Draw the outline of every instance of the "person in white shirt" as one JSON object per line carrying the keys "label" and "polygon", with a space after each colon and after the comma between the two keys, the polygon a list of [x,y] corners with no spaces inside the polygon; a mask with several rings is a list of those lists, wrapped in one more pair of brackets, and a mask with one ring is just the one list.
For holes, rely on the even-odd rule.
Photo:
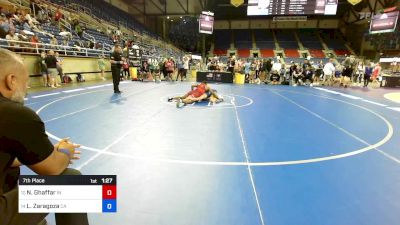
{"label": "person in white shirt", "polygon": [[186,80],[187,72],[189,69],[189,60],[191,60],[187,57],[184,57],[183,60],[183,70],[184,68],[183,75],[183,79]]}
{"label": "person in white shirt", "polygon": [[8,40],[8,45],[13,48],[10,49],[14,51],[19,50],[20,44],[17,42],[13,42],[16,41],[20,41],[19,37],[17,36],[19,35],[16,35],[14,30],[10,30],[9,32],[10,33],[6,35],[6,40]]}
{"label": "person in white shirt", "polygon": [[336,70],[334,65],[333,64],[333,59],[331,58],[328,63],[327,62],[323,69],[324,75],[323,85],[327,85],[331,86],[333,81],[333,77],[335,74],[335,70]]}
{"label": "person in white shirt", "polygon": [[365,69],[364,63],[363,61],[359,61],[357,67],[356,72],[356,76],[354,76],[354,81],[357,85],[357,82],[361,87],[361,82],[364,75]]}
{"label": "person in white shirt", "polygon": [[275,71],[279,73],[281,71],[282,67],[282,65],[279,60],[278,61],[273,63],[272,68],[271,72],[272,71]]}

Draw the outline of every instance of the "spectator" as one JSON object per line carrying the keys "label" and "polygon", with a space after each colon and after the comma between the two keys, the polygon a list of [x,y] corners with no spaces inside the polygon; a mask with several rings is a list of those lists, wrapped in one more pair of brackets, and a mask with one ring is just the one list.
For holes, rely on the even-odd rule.
{"label": "spectator", "polygon": [[38,65],[42,76],[43,82],[44,87],[49,87],[50,85],[47,67],[45,60],[46,58],[46,53],[43,51],[38,59]]}
{"label": "spectator", "polygon": [[172,76],[174,72],[175,67],[175,63],[171,57],[165,62],[165,67],[167,71],[167,78],[168,76],[167,80],[172,80],[170,81],[174,80],[172,78]]}
{"label": "spectator", "polygon": [[72,36],[71,32],[67,31],[63,28],[61,28],[61,32],[58,34],[61,36],[66,40],[70,41],[71,39],[72,41]]}
{"label": "spectator", "polygon": [[55,52],[55,57],[57,61],[57,67],[58,75],[60,76],[61,82],[61,83],[65,83],[64,82],[63,76],[64,78],[63,69],[63,58],[60,57],[59,52]]}
{"label": "spectator", "polygon": [[[27,84],[29,80],[29,76],[22,59],[15,54],[5,49],[0,49],[0,92],[0,190],[0,212],[1,224],[6,225],[21,225],[46,223],[45,218],[48,214],[18,214],[18,178],[20,174],[19,167],[25,165],[34,172],[40,175],[80,175],[79,171],[67,168],[72,161],[79,159],[76,149],[80,145],[73,144],[67,139],[63,139],[53,146],[45,132],[44,123],[35,112],[24,106],[24,98],[27,92]],[[88,225],[88,219],[86,214],[56,214],[56,221],[57,225],[65,225],[69,224],[80,225]]]}
{"label": "spectator", "polygon": [[26,13],[24,18],[26,19],[31,26],[39,24],[39,23],[34,17],[33,19],[29,13]]}
{"label": "spectator", "polygon": [[315,74],[314,79],[314,85],[319,85],[319,82],[321,77],[323,73],[323,69],[324,65],[323,66],[323,61],[321,60],[320,62],[314,65]]}
{"label": "spectator", "polygon": [[78,23],[75,27],[75,31],[80,38],[82,38],[83,32],[81,25]]}
{"label": "spectator", "polygon": [[307,67],[311,67],[312,66],[309,60],[308,59],[304,59],[304,61],[302,65],[303,77],[306,77],[306,74],[305,74],[307,70]]}
{"label": "spectator", "polygon": [[120,28],[119,28],[115,30],[115,35],[116,35],[118,40],[120,40],[122,33],[120,30]]}
{"label": "spectator", "polygon": [[250,70],[249,83],[254,83],[254,79],[256,71],[256,64],[255,60],[252,60],[250,64]]}
{"label": "spectator", "polygon": [[260,84],[260,74],[262,66],[262,62],[261,61],[257,59],[255,62],[255,83]]}
{"label": "spectator", "polygon": [[69,46],[69,42],[67,40],[63,40],[63,41],[62,45],[65,46]]}
{"label": "spectator", "polygon": [[331,86],[332,84],[335,73],[336,68],[335,67],[333,64],[333,60],[334,59],[330,58],[328,63],[326,63],[323,69],[324,76],[323,80],[323,84],[326,85]]}
{"label": "spectator", "polygon": [[373,70],[372,77],[371,76],[372,82],[377,83],[379,82],[378,77],[380,77],[382,68],[379,62],[375,65],[375,66]]}
{"label": "spectator", "polygon": [[58,40],[53,36],[51,39],[49,44],[51,45],[50,48],[53,49],[58,49]]}
{"label": "spectator", "polygon": [[370,62],[369,62],[367,63],[366,63],[364,75],[364,87],[367,87],[371,79],[371,76],[373,72],[373,67],[372,67]]}
{"label": "spectator", "polygon": [[271,72],[272,66],[272,60],[269,58],[265,63],[265,68],[266,74],[265,78],[266,76],[266,80],[268,80]]}
{"label": "spectator", "polygon": [[123,58],[122,69],[121,74],[122,80],[127,80],[129,76],[129,64],[126,58]]}
{"label": "spectator", "polygon": [[270,79],[272,85],[276,85],[280,83],[280,76],[279,71],[276,70],[272,70],[271,74]]}
{"label": "spectator", "polygon": [[289,68],[289,76],[292,77],[294,73],[297,68],[297,64],[294,63],[294,61],[291,61],[291,64]]}
{"label": "spectator", "polygon": [[13,51],[20,50],[20,44],[17,42],[14,41],[20,41],[19,37],[15,34],[14,30],[10,30],[8,34],[7,36],[6,34],[6,38],[8,41],[8,45],[9,45],[11,50]]}
{"label": "spectator", "polygon": [[282,67],[282,65],[279,59],[277,61],[272,64],[272,68],[271,69],[273,73],[275,71],[279,73],[281,71]]}
{"label": "spectator", "polygon": [[3,38],[4,39],[8,33],[9,31],[9,26],[7,22],[6,23],[6,18],[2,16],[0,18],[0,38]]}
{"label": "spectator", "polygon": [[101,54],[101,55],[98,61],[99,71],[100,69],[100,74],[101,78],[103,81],[106,80],[105,75],[104,77],[105,73],[105,69],[106,63],[104,54]]}
{"label": "spectator", "polygon": [[311,66],[308,66],[305,71],[304,74],[303,82],[306,83],[307,80],[311,83],[309,84],[311,88],[313,85],[313,79],[314,73]]}
{"label": "spectator", "polygon": [[356,76],[354,76],[354,81],[352,82],[359,83],[357,84],[361,85],[361,80],[363,79],[365,70],[365,66],[363,61],[362,60],[358,62],[356,73]]}
{"label": "spectator", "polygon": [[36,34],[32,36],[30,41],[32,45],[32,48],[36,48],[32,50],[34,53],[35,49],[41,48],[41,45],[39,45],[40,42],[38,37]]}
{"label": "spectator", "polygon": [[346,57],[345,61],[341,64],[343,64],[343,68],[341,80],[341,85],[342,85],[346,88],[348,85],[350,81],[351,83],[351,79],[353,72],[353,62],[351,57]]}
{"label": "spectator", "polygon": [[161,59],[159,63],[160,71],[162,71],[164,79],[167,79],[167,70],[165,64],[166,66],[166,62],[167,60],[165,57],[162,61]]}
{"label": "spectator", "polygon": [[250,59],[247,59],[247,61],[244,65],[245,81],[248,82],[250,77],[251,65]]}
{"label": "spectator", "polygon": [[13,17],[9,17],[7,20],[9,29],[9,31],[12,30],[14,30],[15,32],[16,28],[14,24],[14,20]]}
{"label": "spectator", "polygon": [[183,80],[186,80],[187,72],[189,69],[189,61],[190,61],[188,57],[183,57]]}
{"label": "spectator", "polygon": [[103,49],[102,43],[98,42],[95,44],[95,49],[98,50]]}
{"label": "spectator", "polygon": [[302,81],[304,77],[303,74],[302,67],[297,63],[293,66],[292,70],[292,74],[294,83],[293,86],[301,85],[302,84],[301,80]]}
{"label": "spectator", "polygon": [[58,73],[57,66],[57,60],[55,56],[54,55],[54,51],[52,50],[50,50],[47,55],[46,59],[45,60],[48,71],[48,73],[50,77],[50,86],[53,88],[61,87],[60,86],[58,83],[58,79],[56,77]]}
{"label": "spectator", "polygon": [[178,73],[176,79],[177,82],[179,78],[179,76],[181,77],[181,81],[183,81],[183,73],[184,67],[183,69],[183,64],[182,60],[178,60],[177,65]]}
{"label": "spectator", "polygon": [[27,20],[26,19],[23,23],[23,29],[26,31],[31,31],[31,28]]}
{"label": "spectator", "polygon": [[60,8],[56,8],[58,9],[56,10],[54,19],[55,21],[58,25],[60,28],[60,22],[63,17],[63,15],[61,11],[60,12]]}

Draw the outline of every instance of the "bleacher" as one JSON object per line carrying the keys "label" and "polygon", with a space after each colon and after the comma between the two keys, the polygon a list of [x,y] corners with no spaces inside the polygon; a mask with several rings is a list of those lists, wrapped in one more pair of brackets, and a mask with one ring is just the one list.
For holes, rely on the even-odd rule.
{"label": "bleacher", "polygon": [[113,43],[111,39],[106,35],[103,33],[93,29],[86,29],[85,32],[94,37],[96,41],[97,42],[110,45],[113,45]]}
{"label": "bleacher", "polygon": [[139,22],[137,21],[135,17],[120,9],[110,4],[105,1],[100,2],[95,0],[49,0],[52,2],[61,5],[77,4],[88,8],[93,15],[99,18],[117,25],[122,24],[126,25],[128,28],[136,31],[142,34],[146,34],[155,38],[160,38],[160,37],[147,29]]}
{"label": "bleacher", "polygon": [[299,30],[298,35],[299,38],[304,48],[308,49],[312,49],[319,50],[323,49],[323,47],[315,31],[309,30]]}
{"label": "bleacher", "polygon": [[314,58],[313,56],[311,59],[312,62],[317,63],[321,61],[325,64],[329,62],[329,58],[323,57],[322,58],[316,57]]}
{"label": "bleacher", "polygon": [[220,49],[215,49],[213,52],[214,55],[219,56],[223,56],[227,55],[227,50],[225,49],[226,50]]}
{"label": "bleacher", "polygon": [[271,31],[270,30],[260,29],[255,29],[257,30],[253,30],[255,38],[256,46],[258,49],[263,50],[267,49],[271,50],[276,48],[275,45],[274,39]]}
{"label": "bleacher", "polygon": [[294,34],[295,33],[291,30],[278,30],[274,33],[276,33],[276,37],[279,44],[280,48],[285,49],[299,49],[299,46]]}
{"label": "bleacher", "polygon": [[324,52],[322,50],[316,49],[309,49],[309,52],[312,57],[317,58],[324,58],[326,57]]}
{"label": "bleacher", "polygon": [[351,54],[350,53],[345,44],[345,41],[338,37],[337,36],[336,31],[332,30],[330,30],[330,31],[322,33],[321,32],[321,37],[323,38],[329,49],[333,50],[337,56],[342,56]]}
{"label": "bleacher", "polygon": [[285,58],[284,59],[285,63],[287,64],[291,64],[291,62],[296,63],[302,64],[304,62],[304,58],[294,57],[287,57]]}
{"label": "bleacher", "polygon": [[300,55],[297,49],[285,49],[284,52],[286,57],[295,58],[301,57],[300,56]]}
{"label": "bleacher", "polygon": [[273,50],[271,49],[261,49],[260,51],[261,57],[266,58],[270,58],[275,57],[275,54]]}
{"label": "bleacher", "polygon": [[214,55],[225,55],[227,54],[227,50],[230,48],[231,40],[231,30],[216,30],[214,31],[215,35],[215,40],[214,51]]}
{"label": "bleacher", "polygon": [[250,49],[238,49],[237,52],[239,57],[243,58],[247,58],[250,57]]}
{"label": "bleacher", "polygon": [[234,44],[235,48],[240,49],[252,49],[252,31],[250,30],[234,30]]}

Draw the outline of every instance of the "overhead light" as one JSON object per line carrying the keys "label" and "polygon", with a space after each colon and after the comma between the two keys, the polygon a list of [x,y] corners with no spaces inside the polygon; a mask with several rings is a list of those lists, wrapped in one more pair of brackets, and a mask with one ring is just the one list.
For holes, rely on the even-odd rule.
{"label": "overhead light", "polygon": [[173,22],[173,19],[171,19],[171,22]]}
{"label": "overhead light", "polygon": [[167,19],[170,19],[169,15],[168,17],[167,15]]}
{"label": "overhead light", "polygon": [[184,17],[180,16],[181,19]]}

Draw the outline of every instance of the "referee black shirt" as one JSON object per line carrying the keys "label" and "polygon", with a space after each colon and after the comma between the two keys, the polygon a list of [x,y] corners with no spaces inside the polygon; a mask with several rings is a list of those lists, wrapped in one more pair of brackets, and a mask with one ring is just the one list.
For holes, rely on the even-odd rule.
{"label": "referee black shirt", "polygon": [[54,147],[53,145],[49,140],[45,132],[45,127],[43,122],[35,112],[19,103],[14,102],[4,97],[0,94],[0,195],[3,194],[3,189],[7,172],[16,157],[23,165],[33,165],[44,160],[52,154]]}
{"label": "referee black shirt", "polygon": [[[110,59],[116,61],[122,61],[122,54],[115,51],[112,53],[111,54]],[[121,68],[122,66],[122,64],[120,63],[112,63],[111,66],[113,67],[117,67]]]}

